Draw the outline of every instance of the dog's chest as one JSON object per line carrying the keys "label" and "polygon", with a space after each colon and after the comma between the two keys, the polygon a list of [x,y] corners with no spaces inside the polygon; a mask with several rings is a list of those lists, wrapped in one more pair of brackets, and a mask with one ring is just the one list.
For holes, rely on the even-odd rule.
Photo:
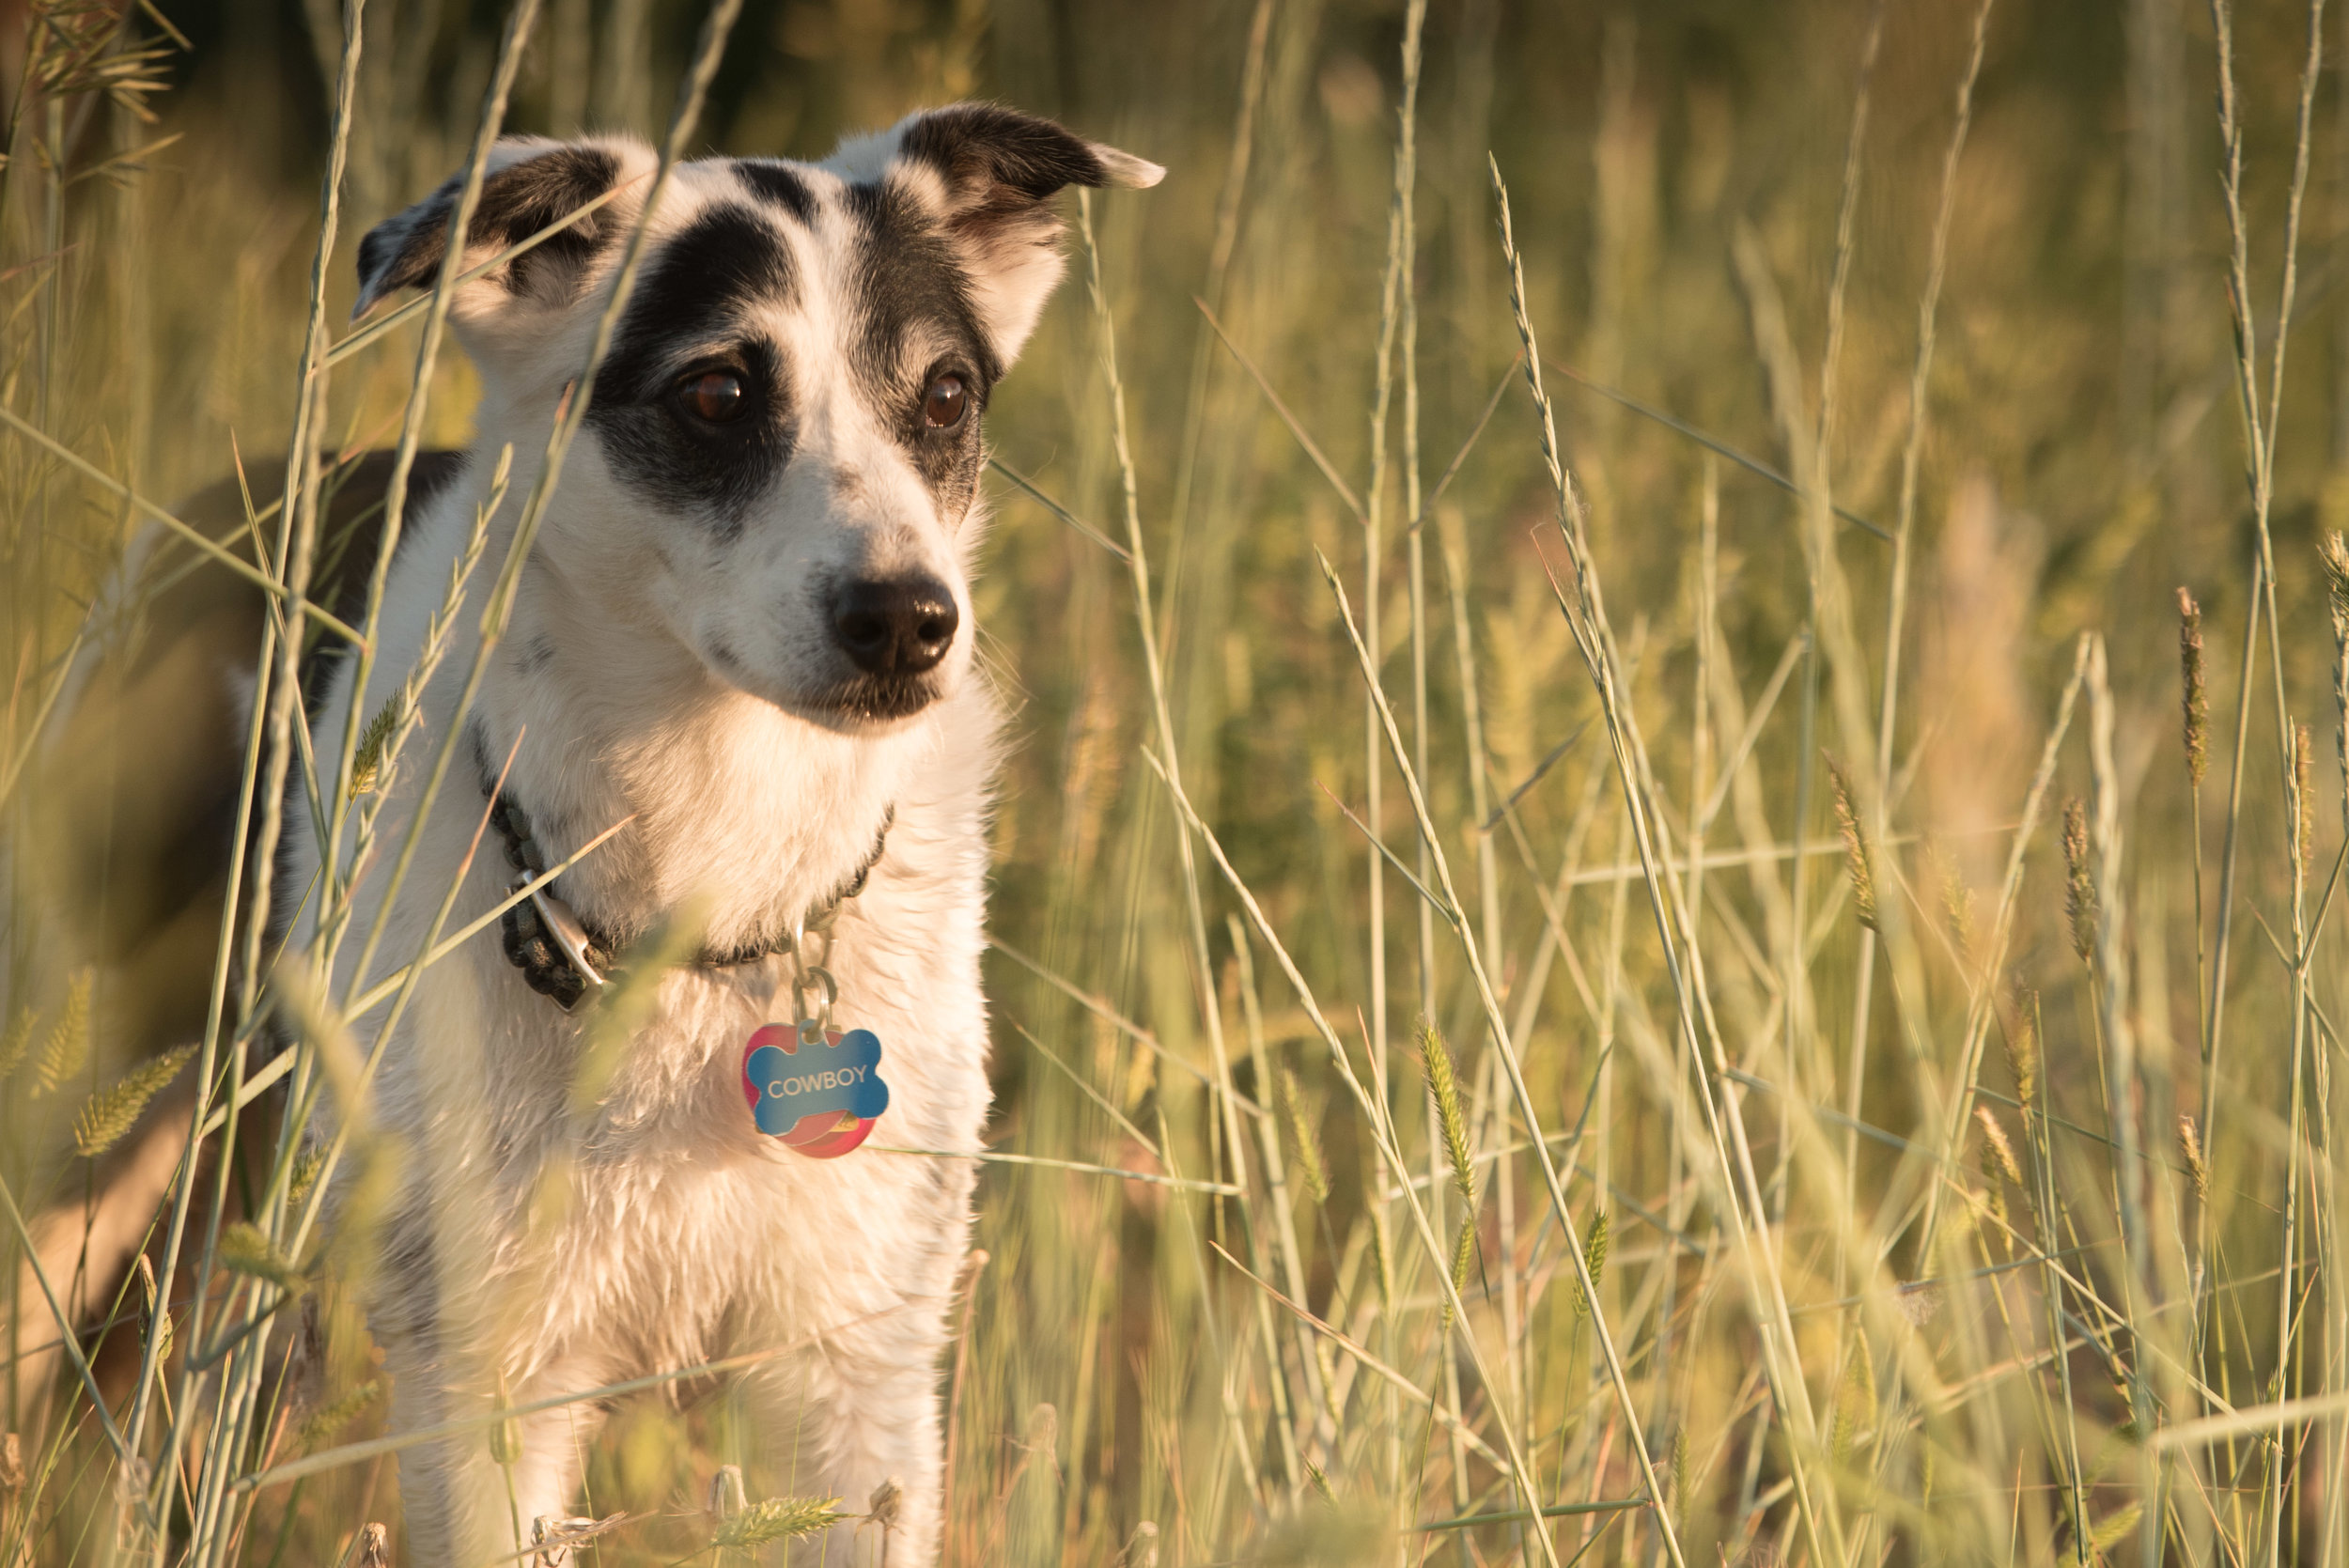
{"label": "dog's chest", "polygon": [[679,1366],[905,1308],[909,1253],[959,1249],[968,1213],[970,1163],[903,1152],[943,1131],[918,1073],[899,1073],[905,1082],[868,1146],[832,1159],[807,1158],[754,1128],[736,1069],[723,1073],[714,1060],[691,1084],[658,1097],[627,1083],[576,1147],[568,1212],[550,1258],[565,1286],[549,1298],[552,1342],[599,1346],[621,1366]]}
{"label": "dog's chest", "polygon": [[944,978],[927,1000],[949,1001],[942,1013],[918,1004],[921,993],[848,995],[864,1003],[840,1023],[872,1028],[884,1041],[879,1066],[890,1097],[865,1145],[834,1158],[810,1158],[757,1129],[744,1084],[743,1057],[762,1017],[730,991],[684,975],[662,986],[662,1004],[630,1040],[595,1110],[517,1162],[521,1187],[539,1187],[552,1172],[572,1188],[558,1253],[583,1269],[601,1311],[658,1322],[708,1315],[695,1306],[754,1297],[815,1312],[817,1321],[872,1307],[872,1289],[892,1249],[957,1233],[966,1209],[971,1166],[942,1153],[975,1148],[986,1106],[981,1017],[956,1018],[957,986]]}

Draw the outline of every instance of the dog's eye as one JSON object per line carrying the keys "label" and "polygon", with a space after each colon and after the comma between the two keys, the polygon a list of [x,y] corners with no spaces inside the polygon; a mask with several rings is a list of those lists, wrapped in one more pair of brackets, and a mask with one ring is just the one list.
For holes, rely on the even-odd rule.
{"label": "dog's eye", "polygon": [[715,425],[729,424],[743,416],[751,403],[748,389],[741,376],[727,370],[708,370],[689,376],[677,387],[676,398],[684,411],[697,420]]}
{"label": "dog's eye", "polygon": [[935,379],[926,391],[923,411],[925,425],[933,429],[947,429],[958,426],[964,418],[968,401],[966,384],[958,375],[947,374]]}

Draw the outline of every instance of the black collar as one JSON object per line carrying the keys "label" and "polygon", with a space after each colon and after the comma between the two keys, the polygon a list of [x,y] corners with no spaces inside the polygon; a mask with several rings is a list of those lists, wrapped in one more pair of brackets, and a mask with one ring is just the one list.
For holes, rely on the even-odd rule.
{"label": "black collar", "polygon": [[[589,989],[599,987],[613,974],[625,942],[578,916],[554,892],[555,878],[546,876],[547,860],[527,813],[485,778],[482,790],[490,800],[489,821],[502,838],[506,861],[518,875],[512,891],[530,890],[530,895],[509,906],[502,919],[503,951],[531,988],[570,1011]],[[895,814],[892,805],[872,848],[852,875],[808,912],[801,928],[825,927],[844,904],[861,894],[882,854]],[[705,949],[689,961],[694,968],[729,968],[757,963],[792,948],[793,937],[789,933],[724,950]]]}

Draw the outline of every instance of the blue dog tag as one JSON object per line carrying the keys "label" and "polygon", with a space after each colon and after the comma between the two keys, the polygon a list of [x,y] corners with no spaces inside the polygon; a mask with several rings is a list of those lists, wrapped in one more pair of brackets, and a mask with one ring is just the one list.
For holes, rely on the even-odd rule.
{"label": "blue dog tag", "polygon": [[879,1073],[881,1048],[877,1035],[869,1030],[824,1031],[822,1043],[808,1042],[799,1028],[772,1023],[755,1032],[747,1043],[742,1064],[743,1088],[757,1127],[811,1157],[834,1157],[858,1146],[889,1106],[889,1091]]}

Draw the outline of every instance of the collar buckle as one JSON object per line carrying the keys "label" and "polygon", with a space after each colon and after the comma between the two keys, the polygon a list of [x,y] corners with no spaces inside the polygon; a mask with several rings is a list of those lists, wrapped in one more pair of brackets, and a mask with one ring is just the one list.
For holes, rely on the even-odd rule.
{"label": "collar buckle", "polygon": [[542,925],[570,967],[589,991],[600,991],[608,983],[608,977],[598,970],[591,957],[593,944],[582,922],[563,900],[546,889],[551,878],[525,870],[520,874],[509,891],[526,892]]}

